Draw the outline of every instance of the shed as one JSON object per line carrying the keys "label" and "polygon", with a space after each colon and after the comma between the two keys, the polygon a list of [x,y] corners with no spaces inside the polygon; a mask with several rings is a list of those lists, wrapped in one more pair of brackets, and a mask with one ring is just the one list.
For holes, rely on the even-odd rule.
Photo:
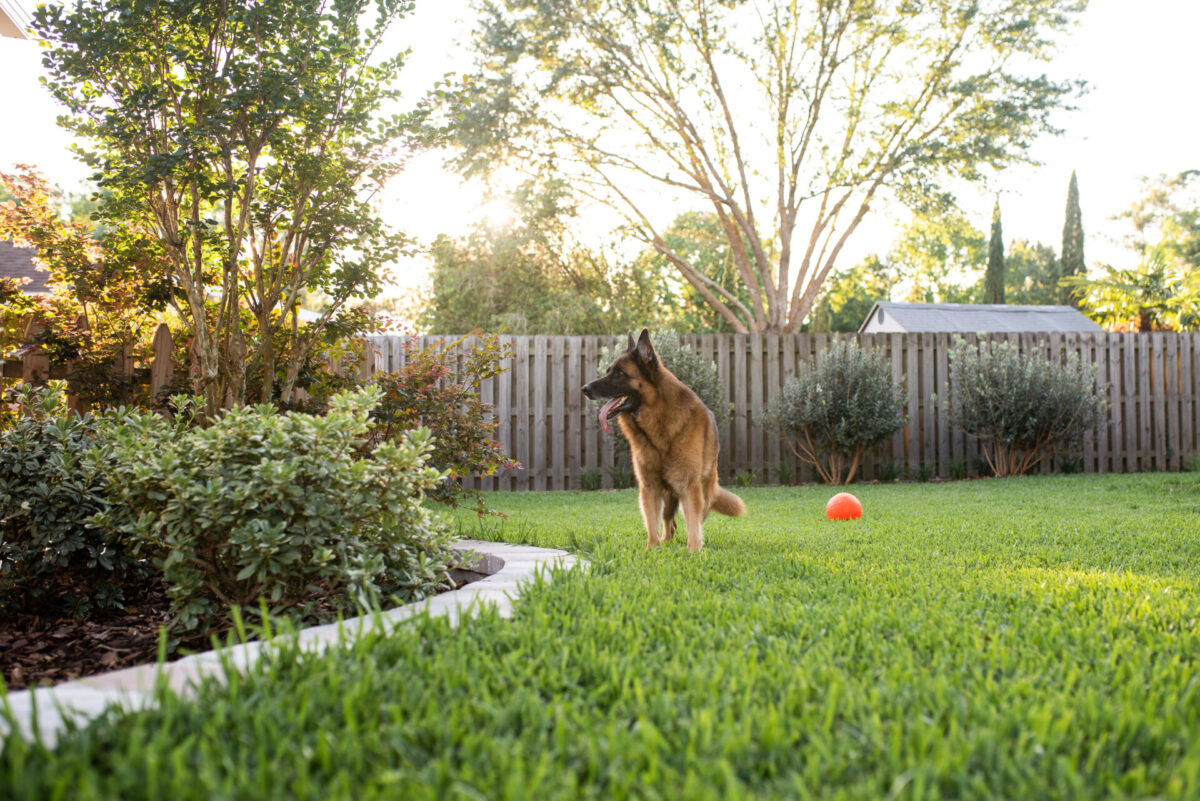
{"label": "shed", "polygon": [[1012,305],[933,303],[906,303],[881,301],[875,303],[870,313],[860,327],[859,333],[981,333],[1104,332],[1105,330],[1073,307],[1065,305]]}
{"label": "shed", "polygon": [[[0,240],[0,278],[15,279],[20,283],[22,292],[26,294],[48,294],[52,290],[45,284],[50,274],[35,263],[36,251],[32,248],[20,247],[7,240]],[[22,279],[28,279],[27,283]]]}

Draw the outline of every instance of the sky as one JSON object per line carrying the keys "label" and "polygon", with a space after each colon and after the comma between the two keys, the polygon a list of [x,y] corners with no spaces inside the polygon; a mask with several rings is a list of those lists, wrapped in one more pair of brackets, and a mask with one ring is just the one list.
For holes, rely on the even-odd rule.
{"label": "sky", "polygon": [[[1006,241],[1020,238],[1060,247],[1068,182],[1073,169],[1078,175],[1088,262],[1123,263],[1134,257],[1119,244],[1127,228],[1110,218],[1128,208],[1138,195],[1140,178],[1200,167],[1200,109],[1190,96],[1200,61],[1193,40],[1200,27],[1200,0],[1094,0],[1050,68],[1056,78],[1081,77],[1091,85],[1076,111],[1061,114],[1055,122],[1064,134],[1039,140],[1032,154],[1042,165],[1012,167],[995,177],[988,190],[960,193],[960,204],[978,229],[988,230],[994,193],[999,193]],[[60,109],[39,82],[42,71],[37,43],[0,38],[0,167],[24,162],[37,165],[50,180],[68,190],[79,190],[89,173],[69,152],[70,137],[54,123]],[[440,233],[465,234],[473,221],[498,213],[479,185],[465,185],[442,165],[443,155],[431,153],[419,155],[389,187],[380,205],[384,218],[426,243]],[[445,73],[469,68],[467,45],[475,19],[468,0],[417,0],[417,10],[394,30],[391,42],[413,50],[402,76],[406,93],[415,99]],[[885,213],[869,218],[851,240],[840,265],[847,268],[868,253],[886,253],[897,231],[895,217]],[[419,257],[400,266],[396,280],[402,289],[419,285],[426,275],[426,261]]]}

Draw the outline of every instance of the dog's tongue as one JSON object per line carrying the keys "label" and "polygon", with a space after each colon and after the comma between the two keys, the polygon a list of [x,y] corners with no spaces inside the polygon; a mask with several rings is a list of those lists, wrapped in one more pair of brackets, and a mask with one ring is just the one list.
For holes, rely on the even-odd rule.
{"label": "dog's tongue", "polygon": [[602,406],[599,412],[599,420],[602,430],[607,434],[611,433],[611,428],[609,422],[609,414],[612,409],[617,406],[622,399],[620,396],[609,400]]}

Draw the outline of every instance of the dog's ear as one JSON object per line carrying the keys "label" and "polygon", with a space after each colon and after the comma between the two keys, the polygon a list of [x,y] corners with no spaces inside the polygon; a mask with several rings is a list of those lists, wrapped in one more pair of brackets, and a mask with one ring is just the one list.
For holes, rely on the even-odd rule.
{"label": "dog's ear", "polygon": [[657,365],[657,355],[650,341],[648,329],[643,329],[636,345],[636,355],[639,360],[645,367],[651,368]]}
{"label": "dog's ear", "polygon": [[631,334],[627,334],[627,352],[633,352],[635,348],[635,342]]}

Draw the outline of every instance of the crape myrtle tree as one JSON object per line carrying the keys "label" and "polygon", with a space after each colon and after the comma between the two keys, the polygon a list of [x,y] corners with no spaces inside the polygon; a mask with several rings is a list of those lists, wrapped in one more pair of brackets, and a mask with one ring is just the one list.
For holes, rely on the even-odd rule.
{"label": "crape myrtle tree", "polygon": [[[392,86],[405,54],[374,58],[386,28],[412,9],[408,0],[228,0],[222,3],[205,0],[80,0],[72,5],[42,5],[35,14],[35,28],[50,44],[44,59],[48,87],[69,111],[63,124],[88,144],[83,152],[100,190],[99,220],[147,233],[157,241],[174,288],[172,300],[192,335],[193,390],[204,398],[206,414],[247,402],[247,375],[261,374],[261,400],[289,400],[305,361],[329,321],[353,298],[374,294],[388,265],[406,244],[403,236],[386,228],[372,208],[371,197],[400,167],[402,157],[419,140],[423,111],[395,112],[398,94]],[[319,290],[330,300],[318,322],[300,328],[296,309],[305,289]]]}
{"label": "crape myrtle tree", "polygon": [[[1055,38],[1085,9],[1086,0],[934,0],[918,3],[823,0],[811,2],[712,0],[479,0],[482,20],[476,38],[481,68],[453,96],[454,126],[463,149],[462,166],[469,174],[507,164],[555,163],[597,199],[623,211],[633,231],[667,259],[734,331],[798,331],[841,252],[872,206],[892,198],[914,206],[945,197],[946,179],[979,180],[986,170],[1021,160],[1038,134],[1051,130],[1050,114],[1068,103],[1079,85],[1038,74],[1037,64],[1053,55]],[[660,232],[663,197],[671,193],[691,198],[715,214],[734,257],[747,300],[704,274]]]}

